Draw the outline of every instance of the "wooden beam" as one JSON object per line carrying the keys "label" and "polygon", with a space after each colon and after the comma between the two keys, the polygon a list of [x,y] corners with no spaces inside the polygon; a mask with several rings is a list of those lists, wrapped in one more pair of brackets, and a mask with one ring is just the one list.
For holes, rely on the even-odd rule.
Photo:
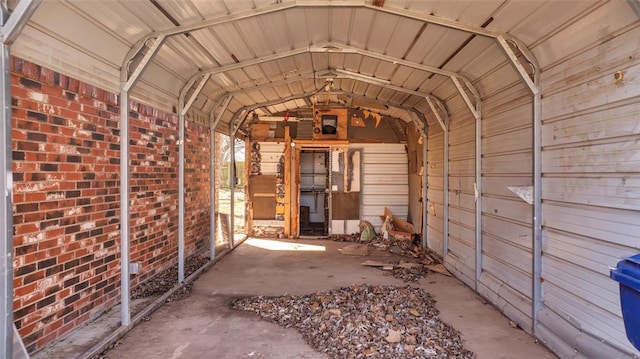
{"label": "wooden beam", "polygon": [[293,162],[294,164],[292,169],[293,171],[292,176],[293,180],[292,193],[292,209],[291,232],[293,237],[298,237],[299,233],[300,195],[300,153],[301,149],[298,145],[293,151],[294,157]]}
{"label": "wooden beam", "polygon": [[284,235],[287,239],[291,237],[291,167],[291,144],[290,129],[287,125],[285,128],[285,144],[284,155],[285,159],[284,164],[284,224]]}

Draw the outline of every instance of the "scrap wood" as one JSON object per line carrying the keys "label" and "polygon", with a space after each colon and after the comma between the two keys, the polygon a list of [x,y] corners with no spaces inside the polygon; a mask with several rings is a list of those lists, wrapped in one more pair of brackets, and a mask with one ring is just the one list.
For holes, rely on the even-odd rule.
{"label": "scrap wood", "polygon": [[392,221],[393,227],[403,232],[414,233],[415,231],[414,225],[397,217],[395,217],[387,207],[385,207],[384,212],[384,216],[383,221],[387,217],[391,217]]}
{"label": "scrap wood", "polygon": [[393,263],[388,262],[384,262],[368,260],[360,264],[364,266],[379,267],[383,267],[387,265],[391,265]]}
{"label": "scrap wood", "polygon": [[451,276],[451,275],[448,271],[443,264],[436,264],[434,265],[427,265],[426,268],[430,270],[447,276]]}
{"label": "scrap wood", "polygon": [[344,247],[339,249],[343,255],[356,255],[364,256],[368,255],[368,246],[364,244],[351,244]]}

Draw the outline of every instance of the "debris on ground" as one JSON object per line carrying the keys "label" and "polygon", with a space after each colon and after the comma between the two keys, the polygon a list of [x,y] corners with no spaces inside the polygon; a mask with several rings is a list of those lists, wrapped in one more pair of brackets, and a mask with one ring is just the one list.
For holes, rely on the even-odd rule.
{"label": "debris on ground", "polygon": [[339,250],[343,255],[360,256],[364,256],[368,255],[369,248],[368,245],[364,244],[351,244],[344,247],[339,249]]}
{"label": "debris on ground", "polygon": [[333,358],[454,358],[461,359],[476,358],[473,353],[464,348],[459,332],[439,319],[435,303],[430,294],[420,288],[388,286],[355,285],[329,291],[319,291],[308,295],[267,297],[262,296],[237,299],[232,304],[232,308],[258,313],[264,319],[288,328],[296,328],[311,346]]}
{"label": "debris on ground", "polygon": [[333,234],[328,236],[327,238],[334,241],[341,242],[359,242],[360,240],[360,233],[354,233],[352,234]]}
{"label": "debris on ground", "polygon": [[372,224],[366,220],[362,220],[361,222],[360,220],[359,228],[361,229],[360,240],[362,242],[368,242],[376,238],[377,235]]}
{"label": "debris on ground", "polygon": [[[164,294],[170,290],[178,284],[178,265],[176,264],[141,284],[132,290],[131,299],[135,299],[153,296],[159,296]],[[207,263],[208,259],[202,256],[192,256],[186,259],[184,269],[186,278]],[[173,301],[181,299],[189,295],[192,288],[192,283],[188,283],[170,296],[166,301]]]}

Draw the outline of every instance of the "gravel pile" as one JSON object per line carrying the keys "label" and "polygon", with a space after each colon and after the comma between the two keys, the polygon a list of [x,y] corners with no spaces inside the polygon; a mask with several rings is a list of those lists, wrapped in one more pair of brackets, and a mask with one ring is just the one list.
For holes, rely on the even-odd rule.
{"label": "gravel pile", "polygon": [[[162,295],[177,285],[178,271],[178,266],[177,264],[141,284],[132,290],[131,298],[135,299]],[[207,258],[200,256],[193,256],[186,259],[185,264],[185,279],[208,262]],[[192,283],[188,283],[182,288],[172,294],[168,301],[178,300],[187,296],[188,296],[192,288]]]}
{"label": "gravel pile", "polygon": [[299,296],[288,295],[273,297],[260,296],[237,299],[232,304],[233,308],[257,313],[264,319],[286,327],[297,329],[312,347],[334,358],[456,358],[460,359],[475,358],[474,354],[464,348],[459,332],[438,318],[439,313],[431,296],[422,289],[409,287],[354,285],[354,286]]}

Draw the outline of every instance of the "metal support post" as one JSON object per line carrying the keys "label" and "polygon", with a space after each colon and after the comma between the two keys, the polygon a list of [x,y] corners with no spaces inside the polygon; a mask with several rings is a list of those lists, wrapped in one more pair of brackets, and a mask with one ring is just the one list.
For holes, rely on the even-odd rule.
{"label": "metal support post", "polygon": [[229,248],[234,248],[234,240],[235,232],[234,228],[235,224],[234,217],[235,213],[234,209],[235,201],[235,162],[235,140],[234,121],[231,121],[229,125],[230,125],[230,137],[229,141],[230,151],[229,176],[230,194],[230,217],[229,215],[230,227],[229,231],[230,233],[229,244]]}
{"label": "metal support post", "polygon": [[215,257],[215,244],[217,223],[215,209],[216,194],[215,191],[215,173],[216,175],[215,167],[217,163],[215,159],[216,154],[215,149],[215,128],[213,118],[214,111],[211,111],[210,116],[210,158],[209,162],[210,168],[209,178],[210,182],[209,186],[210,194],[210,239],[209,243],[210,253],[210,261],[214,261]]}
{"label": "metal support post", "polygon": [[476,290],[482,271],[482,147],[480,98],[476,90],[469,82],[465,81],[465,85],[474,97],[475,103],[471,99],[457,77],[452,76],[451,80],[473,116],[475,120],[475,181],[474,185],[475,203],[475,239],[476,253],[475,278]]}
{"label": "metal support post", "polygon": [[128,91],[124,88],[125,82],[122,81],[120,95],[120,205],[121,209],[120,228],[120,239],[121,289],[121,325],[126,326],[130,325],[131,321],[130,306],[130,271],[129,267],[130,259],[129,247],[130,233],[130,215],[129,211],[130,207],[129,194],[130,187],[129,182],[129,100]]}
{"label": "metal support post", "polygon": [[542,157],[541,104],[542,100],[540,91],[533,96],[533,128],[534,144],[533,148],[534,168],[534,202],[533,225],[533,257],[532,300],[532,331],[536,334],[538,318],[538,314],[542,306],[542,291],[541,287],[542,267],[542,203]]}
{"label": "metal support post", "polygon": [[[448,251],[449,209],[449,163],[448,159],[449,145],[449,132],[448,134],[449,119],[443,105],[435,103],[432,98],[427,97],[426,99],[439,124],[443,130],[444,143],[443,147],[443,214],[443,259],[447,257]],[[441,116],[439,111],[443,111],[443,116]]]}
{"label": "metal support post", "polygon": [[[3,150],[3,154],[0,158],[1,163],[0,188],[0,230],[3,234],[0,249],[0,313],[2,317],[0,325],[0,338],[3,342],[0,346],[0,357],[9,358],[13,357],[13,226],[12,193],[12,148],[11,131],[12,127],[11,114],[11,82],[9,48],[8,44],[2,43],[2,57],[0,61],[2,80],[1,88],[3,108],[2,113],[2,124],[0,138],[0,145]],[[3,20],[7,17],[3,12]]]}
{"label": "metal support post", "polygon": [[184,174],[185,158],[185,117],[183,111],[179,111],[179,138],[178,189],[178,282],[181,283],[184,281],[185,243],[185,180]]}

